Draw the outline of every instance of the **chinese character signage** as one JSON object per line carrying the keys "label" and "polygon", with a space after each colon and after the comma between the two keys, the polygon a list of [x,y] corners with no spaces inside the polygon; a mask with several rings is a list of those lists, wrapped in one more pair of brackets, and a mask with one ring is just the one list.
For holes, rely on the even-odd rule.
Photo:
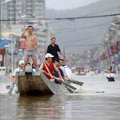
{"label": "chinese character signage", "polygon": [[111,56],[113,55],[112,50],[110,48],[108,51],[108,55]]}

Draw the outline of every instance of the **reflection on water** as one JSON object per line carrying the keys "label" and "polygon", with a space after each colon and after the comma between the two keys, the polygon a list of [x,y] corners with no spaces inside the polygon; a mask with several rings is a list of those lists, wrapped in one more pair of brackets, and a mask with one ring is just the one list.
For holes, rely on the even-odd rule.
{"label": "reflection on water", "polygon": [[18,106],[17,110],[18,109],[17,115],[18,117],[16,118],[24,120],[28,119],[29,120],[31,119],[33,120],[42,119],[40,120],[47,119],[62,119],[60,120],[64,119],[64,112],[63,108],[64,104],[64,100],[61,99],[65,99],[59,95],[60,96],[54,95],[52,96],[32,97],[19,97],[18,100]]}
{"label": "reflection on water", "polygon": [[69,94],[71,95],[59,95],[36,97],[29,96],[27,97],[20,97],[17,95],[10,97],[6,95],[0,95],[0,120],[49,120],[81,120],[119,120],[120,116],[120,99],[119,97],[115,97],[95,96],[87,96],[77,95],[73,95]]}
{"label": "reflection on water", "polygon": [[[80,93],[60,95],[44,96],[19,96],[19,94],[14,94],[11,98],[7,93],[8,91],[4,89],[6,83],[2,82],[0,86],[0,120],[120,120],[120,92],[119,90],[120,86],[120,82],[110,83],[107,82],[106,79],[94,77],[89,78],[89,80],[86,76],[85,79],[78,77],[83,81],[84,79],[84,86],[82,86],[82,90],[83,88],[86,93]],[[103,93],[95,92],[96,90],[103,91],[105,92]]]}

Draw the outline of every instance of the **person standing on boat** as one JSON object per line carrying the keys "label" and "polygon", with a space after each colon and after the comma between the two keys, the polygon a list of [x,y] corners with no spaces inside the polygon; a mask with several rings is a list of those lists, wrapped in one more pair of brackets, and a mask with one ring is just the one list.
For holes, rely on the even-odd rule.
{"label": "person standing on boat", "polygon": [[60,67],[62,70],[66,79],[69,81],[72,79],[72,72],[70,68],[66,65],[64,65],[64,59],[60,59]]}
{"label": "person standing on boat", "polygon": [[[34,30],[33,26],[29,26],[26,28],[25,29],[21,35],[22,36],[20,37],[25,39],[26,47],[25,55],[24,60],[25,65],[24,63],[24,67],[23,71],[25,71],[25,68],[29,60],[29,57],[31,57],[36,70],[37,71],[39,71],[37,64],[36,49],[36,48],[33,43],[34,42],[37,47],[37,36],[35,35],[33,35]],[[26,29],[28,33],[28,35],[25,35]]]}
{"label": "person standing on boat", "polygon": [[[62,82],[62,78],[59,70],[52,61],[52,59],[54,56],[49,53],[48,52],[45,56],[46,61],[45,62],[45,63],[49,70],[52,76],[54,76],[54,71],[55,69],[58,74],[60,79],[59,78],[60,82]],[[44,73],[47,78],[52,82],[57,82],[53,79],[51,79],[50,75],[45,74],[48,73],[48,72],[44,64],[42,63],[40,67],[39,71]]]}
{"label": "person standing on boat", "polygon": [[[65,77],[61,68],[60,67],[60,63],[58,58],[55,58],[54,61],[54,63],[59,70],[64,81],[66,81],[65,78]],[[58,73],[54,70],[54,76],[58,78],[59,77]]]}
{"label": "person standing on boat", "polygon": [[54,37],[51,38],[51,43],[48,47],[47,49],[47,53],[49,53],[53,55],[54,57],[53,58],[53,62],[55,58],[59,58],[58,53],[59,52],[65,59],[65,57],[57,44],[55,44],[56,40],[56,38]]}

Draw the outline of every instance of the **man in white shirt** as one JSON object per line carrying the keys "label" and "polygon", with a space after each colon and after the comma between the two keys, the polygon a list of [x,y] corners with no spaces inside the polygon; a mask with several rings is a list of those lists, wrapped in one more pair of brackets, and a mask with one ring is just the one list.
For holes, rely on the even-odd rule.
{"label": "man in white shirt", "polygon": [[60,59],[60,67],[62,70],[64,74],[64,75],[69,82],[72,78],[72,74],[71,70],[68,66],[64,65],[64,60],[62,59]]}
{"label": "man in white shirt", "polygon": [[8,93],[10,95],[12,95],[12,91],[13,91],[16,77],[16,73],[20,71],[23,71],[24,66],[24,62],[25,61],[21,60],[19,62],[19,67],[15,69],[12,75],[12,86],[11,84],[10,89]]}
{"label": "man in white shirt", "polygon": [[15,83],[16,73],[20,71],[23,71],[24,63],[23,59],[22,61],[21,59],[19,62],[19,67],[15,69],[12,75],[12,83],[14,84]]}

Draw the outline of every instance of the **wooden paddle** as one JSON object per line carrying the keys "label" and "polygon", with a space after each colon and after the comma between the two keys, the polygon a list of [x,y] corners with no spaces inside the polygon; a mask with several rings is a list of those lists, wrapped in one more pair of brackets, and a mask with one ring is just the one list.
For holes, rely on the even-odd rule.
{"label": "wooden paddle", "polygon": [[[78,89],[77,88],[63,81],[60,83],[62,83],[66,86],[68,86],[74,90]],[[57,77],[53,76],[52,77],[58,80],[59,82],[59,79]],[[45,72],[45,74],[46,74],[50,76],[49,74]]]}
{"label": "wooden paddle", "polygon": [[70,82],[81,86],[85,83],[74,80],[70,80]]}
{"label": "wooden paddle", "polygon": [[13,83],[10,87],[10,89],[8,93],[10,95],[12,95],[12,91],[13,91],[15,85]]}
{"label": "wooden paddle", "polygon": [[[33,44],[37,50],[38,53],[41,59],[47,70],[50,75],[51,78],[53,78],[50,72],[43,59],[38,49],[37,48],[37,47],[32,39],[31,37],[31,39]],[[15,5],[13,1],[14,0],[11,0],[16,10],[18,15],[19,15],[20,20],[21,20],[25,28],[26,28],[26,26],[23,21]]]}

